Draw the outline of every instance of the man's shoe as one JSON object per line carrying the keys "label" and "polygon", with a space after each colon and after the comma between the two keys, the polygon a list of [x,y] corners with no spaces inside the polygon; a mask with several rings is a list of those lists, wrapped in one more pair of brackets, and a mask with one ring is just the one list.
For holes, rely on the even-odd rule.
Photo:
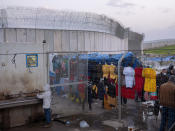
{"label": "man's shoe", "polygon": [[47,124],[46,124],[42,127],[46,128],[50,128],[51,127],[51,123]]}

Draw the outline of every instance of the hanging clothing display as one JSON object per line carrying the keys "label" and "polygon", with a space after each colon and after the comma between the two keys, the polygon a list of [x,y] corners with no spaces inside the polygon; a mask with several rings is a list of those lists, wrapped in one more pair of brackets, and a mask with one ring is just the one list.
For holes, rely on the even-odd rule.
{"label": "hanging clothing display", "polygon": [[112,65],[109,65],[110,76],[110,80],[111,79],[115,80],[117,77],[116,73],[115,75],[116,66]]}
{"label": "hanging clothing display", "polygon": [[105,91],[103,81],[101,81],[97,86],[98,89],[97,94],[99,99],[101,100],[105,99],[104,98]]}
{"label": "hanging clothing display", "polygon": [[150,95],[150,100],[157,100],[158,99],[157,92],[151,92]]}
{"label": "hanging clothing display", "polygon": [[103,76],[103,78],[108,78],[110,72],[110,68],[109,70],[110,66],[106,64],[102,66]]}
{"label": "hanging clothing display", "polygon": [[137,68],[135,68],[135,89],[138,93],[139,95],[142,91],[144,86],[144,78],[142,76],[142,72],[143,68],[139,67]]}
{"label": "hanging clothing display", "polygon": [[108,86],[108,90],[107,93],[109,96],[114,98],[115,96],[116,98],[116,88],[114,84],[112,83],[111,82]]}
{"label": "hanging clothing display", "polygon": [[90,81],[88,81],[88,100],[89,108],[91,111],[92,108],[91,106],[92,102],[92,98],[93,100],[92,95],[92,88],[93,84],[92,86],[93,83]]}
{"label": "hanging clothing display", "polygon": [[106,94],[104,96],[104,109],[110,110],[113,108],[111,107],[116,107],[117,105],[117,100],[115,96],[114,98]]}
{"label": "hanging clothing display", "polygon": [[85,86],[87,85],[83,84],[79,84],[78,87],[79,95],[81,102],[85,99]]}
{"label": "hanging clothing display", "polygon": [[92,88],[92,96],[95,100],[96,99],[98,98],[97,93],[98,93],[98,89],[96,85],[93,85]]}
{"label": "hanging clothing display", "polygon": [[134,69],[131,67],[125,67],[123,71],[123,73],[125,76],[126,88],[133,88],[133,87],[135,80],[135,76],[134,78],[135,73]]}
{"label": "hanging clothing display", "polygon": [[89,61],[88,64],[88,74],[89,78],[93,81],[96,80],[97,76],[97,63],[92,61]]}
{"label": "hanging clothing display", "polygon": [[144,92],[144,99],[148,101],[150,98],[149,93],[148,92]]}
{"label": "hanging clothing display", "polygon": [[[135,97],[135,92],[134,88],[130,89],[132,88],[126,88],[126,86],[122,86],[121,89],[121,96],[124,98],[130,99],[134,99]],[[116,85],[116,96],[118,96],[118,82]]]}
{"label": "hanging clothing display", "polygon": [[156,71],[154,69],[150,68],[145,68],[144,70],[143,68],[142,75],[144,77],[145,77],[144,87],[144,91],[149,92],[156,92]]}
{"label": "hanging clothing display", "polygon": [[102,73],[103,75],[102,70],[102,65],[100,64],[98,64],[96,68],[97,68],[97,76],[98,78],[102,78]]}

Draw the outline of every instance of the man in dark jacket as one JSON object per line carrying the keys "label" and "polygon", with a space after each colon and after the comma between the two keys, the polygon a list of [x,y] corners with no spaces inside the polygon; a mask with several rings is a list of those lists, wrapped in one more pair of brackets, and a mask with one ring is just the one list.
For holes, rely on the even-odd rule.
{"label": "man in dark jacket", "polygon": [[174,75],[174,65],[172,64],[170,64],[168,69],[167,70],[167,74],[169,78],[171,75]]}
{"label": "man in dark jacket", "polygon": [[159,95],[159,90],[161,85],[169,81],[167,80],[169,79],[166,73],[166,69],[163,69],[160,74],[157,75],[156,78],[157,94]]}
{"label": "man in dark jacket", "polygon": [[172,104],[173,104],[175,100],[173,99],[174,97],[174,91],[172,90],[175,90],[175,76],[173,75],[172,74],[169,78],[168,82],[167,82],[164,84],[160,86],[160,102],[163,106],[162,110],[161,119],[160,131],[165,131],[166,123],[167,120],[168,122],[168,126],[167,124],[168,129],[170,128],[175,121],[175,110],[173,107],[172,109]]}

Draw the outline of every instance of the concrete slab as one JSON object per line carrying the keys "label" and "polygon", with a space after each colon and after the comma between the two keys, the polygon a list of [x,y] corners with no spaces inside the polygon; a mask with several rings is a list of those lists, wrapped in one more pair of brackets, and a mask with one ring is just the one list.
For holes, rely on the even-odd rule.
{"label": "concrete slab", "polygon": [[118,127],[123,127],[124,126],[123,122],[120,122],[116,119],[112,120],[109,120],[103,121],[103,124],[109,126],[114,127],[116,129],[120,128]]}

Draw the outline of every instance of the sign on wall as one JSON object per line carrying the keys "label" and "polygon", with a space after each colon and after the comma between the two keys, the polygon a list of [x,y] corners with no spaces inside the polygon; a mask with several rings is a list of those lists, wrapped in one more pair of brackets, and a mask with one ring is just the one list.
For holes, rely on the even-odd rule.
{"label": "sign on wall", "polygon": [[32,67],[38,67],[38,54],[26,54],[26,67],[29,67],[27,68]]}

